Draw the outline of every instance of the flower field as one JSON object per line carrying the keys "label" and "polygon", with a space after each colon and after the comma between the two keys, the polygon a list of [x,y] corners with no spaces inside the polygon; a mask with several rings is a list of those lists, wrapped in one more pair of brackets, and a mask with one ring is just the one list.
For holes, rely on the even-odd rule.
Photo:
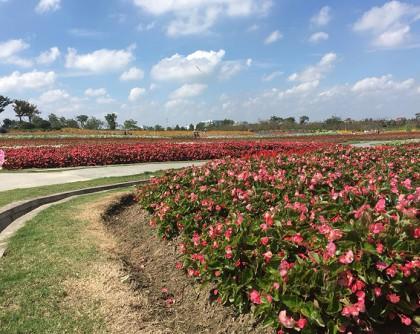
{"label": "flower field", "polygon": [[203,160],[227,157],[240,157],[246,154],[252,154],[260,152],[273,152],[284,153],[289,152],[302,153],[315,150],[321,146],[325,146],[329,144],[260,142],[254,141],[233,141],[229,142],[214,142],[180,143],[162,142],[122,144],[117,143],[105,144],[83,144],[62,146],[18,147],[4,148],[5,156],[4,169],[71,167],[150,162],[177,161]]}
{"label": "flower field", "polygon": [[137,191],[135,199],[152,213],[151,226],[157,229],[162,237],[177,240],[180,261],[173,265],[200,283],[210,283],[210,298],[215,302],[233,305],[241,312],[252,311],[260,320],[276,329],[278,333],[373,333],[387,333],[374,328],[386,324],[389,333],[397,333],[392,328],[414,329],[418,325],[420,254],[420,227],[419,223],[420,183],[420,145],[407,145],[398,147],[360,148],[326,147],[297,154],[292,150],[281,150],[280,154],[262,154],[245,158],[229,158],[210,162],[204,166],[168,173],[148,186]]}

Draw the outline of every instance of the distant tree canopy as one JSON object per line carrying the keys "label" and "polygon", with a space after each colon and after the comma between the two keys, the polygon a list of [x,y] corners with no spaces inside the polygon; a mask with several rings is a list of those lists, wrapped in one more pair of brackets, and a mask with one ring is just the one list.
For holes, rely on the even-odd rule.
{"label": "distant tree canopy", "polygon": [[13,106],[16,115],[19,119],[19,120],[22,124],[22,118],[24,117],[28,117],[29,124],[30,123],[32,123],[33,118],[38,115],[40,114],[40,113],[36,105],[35,105],[23,100],[15,100]]}
{"label": "distant tree canopy", "polygon": [[123,128],[126,130],[134,130],[139,128],[137,124],[137,121],[136,121],[132,119],[127,119],[129,120],[125,120],[123,124]]}
{"label": "distant tree canopy", "polygon": [[102,121],[94,117],[90,117],[86,122],[85,127],[87,129],[94,130],[98,130],[102,128],[104,124]]}
{"label": "distant tree canopy", "polygon": [[117,121],[116,123],[117,117],[118,116],[114,113],[110,113],[105,116],[105,119],[108,125],[108,128],[111,130],[115,130],[117,126]]}
{"label": "distant tree canopy", "polygon": [[76,119],[79,123],[81,128],[84,128],[87,121],[89,117],[86,115],[78,115],[76,118]]}
{"label": "distant tree canopy", "polygon": [[6,107],[12,103],[12,101],[7,97],[0,95],[0,113],[2,113],[5,109]]}

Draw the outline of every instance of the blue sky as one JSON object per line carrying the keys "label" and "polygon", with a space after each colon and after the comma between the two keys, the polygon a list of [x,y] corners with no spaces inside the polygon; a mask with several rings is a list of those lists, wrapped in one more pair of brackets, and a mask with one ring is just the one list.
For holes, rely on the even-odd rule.
{"label": "blue sky", "polygon": [[[13,98],[28,99],[39,106],[44,117],[52,112],[67,117],[86,114],[102,118],[108,112],[117,112],[120,122],[130,117],[142,124],[182,125],[204,120],[230,118],[236,120],[254,121],[275,115],[283,117],[307,115],[313,120],[324,119],[332,115],[357,119],[366,118],[414,117],[420,103],[420,1],[225,0],[106,0],[0,0],[0,94]],[[13,117],[13,113],[9,108],[0,118]]]}

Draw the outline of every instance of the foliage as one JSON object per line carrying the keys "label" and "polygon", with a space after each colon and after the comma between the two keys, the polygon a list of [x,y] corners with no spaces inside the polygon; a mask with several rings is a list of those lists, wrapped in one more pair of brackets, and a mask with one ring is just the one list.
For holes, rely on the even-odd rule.
{"label": "foliage", "polygon": [[0,113],[2,113],[5,109],[6,107],[12,103],[12,101],[7,97],[0,95]]}
{"label": "foliage", "polygon": [[112,114],[107,114],[105,117],[105,119],[108,125],[108,128],[111,130],[115,130],[117,126],[117,121],[116,123],[117,117],[118,116],[114,113],[110,113]]}
{"label": "foliage", "polygon": [[20,122],[22,122],[22,117],[28,117],[29,123],[33,123],[32,122],[33,117],[40,114],[39,109],[38,111],[37,106],[26,101],[22,100],[15,100],[13,103],[13,107],[16,115],[19,119]]}
{"label": "foliage", "polygon": [[87,129],[94,130],[98,130],[102,128],[103,126],[103,122],[100,120],[94,117],[90,117],[86,122],[85,127]]}
{"label": "foliage", "polygon": [[176,265],[201,283],[210,282],[214,288],[211,293],[220,303],[233,304],[241,313],[251,309],[258,318],[277,329],[279,333],[355,333],[370,332],[377,324],[398,322],[401,327],[414,326],[416,310],[419,304],[420,233],[418,205],[420,201],[419,172],[420,145],[366,149],[346,148],[338,146],[304,154],[290,154],[293,150],[276,156],[268,154],[247,159],[230,159],[213,161],[204,166],[169,173],[146,188],[139,189],[136,197],[153,215],[150,225],[155,226],[164,238],[178,238],[182,262]]}
{"label": "foliage", "polygon": [[123,128],[126,130],[134,130],[139,128],[137,124],[137,121],[136,121],[132,119],[127,119],[129,120],[124,121]]}

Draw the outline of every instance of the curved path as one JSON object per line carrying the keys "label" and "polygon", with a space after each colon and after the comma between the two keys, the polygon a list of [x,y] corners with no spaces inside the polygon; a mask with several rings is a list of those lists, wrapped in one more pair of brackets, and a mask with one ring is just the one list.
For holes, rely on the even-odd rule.
{"label": "curved path", "polygon": [[186,167],[194,165],[198,166],[207,163],[204,161],[189,161],[185,162],[172,162],[146,163],[127,165],[98,166],[92,167],[84,167],[68,169],[59,169],[39,170],[16,172],[0,171],[0,191],[10,190],[20,188],[27,188],[72,182],[92,180],[97,178],[123,176],[133,175],[148,172],[156,172],[162,170],[174,169]]}

